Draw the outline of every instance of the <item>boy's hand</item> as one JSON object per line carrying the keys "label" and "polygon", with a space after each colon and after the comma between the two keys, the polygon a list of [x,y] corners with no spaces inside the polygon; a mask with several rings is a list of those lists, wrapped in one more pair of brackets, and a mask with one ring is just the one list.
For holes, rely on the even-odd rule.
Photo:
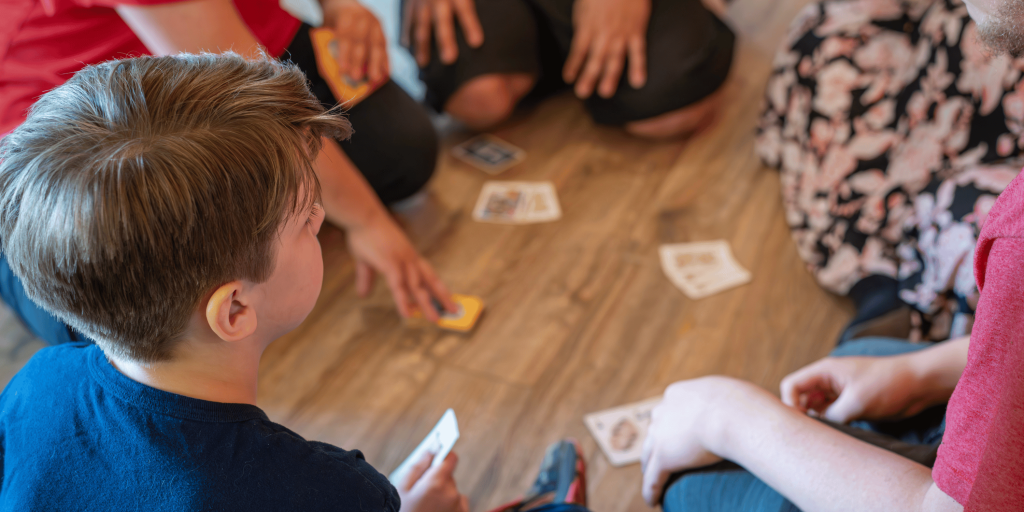
{"label": "boy's hand", "polygon": [[355,261],[357,293],[362,297],[367,296],[372,288],[376,271],[381,273],[387,282],[401,317],[408,318],[417,307],[428,320],[435,322],[440,318],[430,298],[435,297],[447,311],[454,312],[459,308],[452,300],[451,293],[436,275],[430,264],[419,255],[404,233],[387,214],[383,212],[365,225],[348,227],[347,231],[349,247]]}
{"label": "boy's hand", "polygon": [[646,33],[651,11],[650,0],[577,0],[573,9],[574,34],[568,58],[563,70],[563,77],[566,83],[575,83],[575,94],[581,98],[588,98],[596,89],[599,95],[607,99],[614,95],[628,55],[628,78],[631,86],[638,89],[646,83]]}
{"label": "boy's hand", "polygon": [[389,67],[387,51],[387,41],[379,21],[371,11],[356,0],[323,0],[324,26],[333,29],[338,43],[337,61],[341,72],[356,81],[362,81],[366,76],[372,82],[380,82],[389,76]]}
{"label": "boy's hand", "polygon": [[883,357],[829,357],[811,364],[785,377],[781,384],[781,397],[784,403],[805,413],[812,412],[831,421],[843,423],[859,419],[874,420],[904,418],[918,413],[929,405],[926,400],[917,400],[921,385],[910,364],[910,359],[904,355]]}
{"label": "boy's hand", "polygon": [[475,0],[408,0],[406,7],[403,31],[403,44],[410,47],[410,40],[414,42],[415,57],[418,65],[423,68],[429,63],[431,46],[431,31],[433,30],[442,64],[453,64],[458,56],[458,47],[453,17],[457,18],[467,43],[472,48],[479,48],[484,43],[484,34],[475,7]]}
{"label": "boy's hand", "polygon": [[460,494],[454,481],[453,474],[458,462],[458,457],[452,451],[440,466],[431,469],[433,455],[428,453],[410,470],[405,482],[401,483],[398,490],[401,500],[401,512],[468,512],[468,498]]}
{"label": "boy's hand", "polygon": [[653,411],[641,459],[643,474],[642,494],[648,505],[655,506],[663,491],[663,487],[671,474],[680,470],[705,466],[723,460],[708,449],[705,437],[709,422],[707,412],[718,403],[722,403],[723,389],[751,384],[720,377],[706,377],[672,384],[666,390],[662,401]]}

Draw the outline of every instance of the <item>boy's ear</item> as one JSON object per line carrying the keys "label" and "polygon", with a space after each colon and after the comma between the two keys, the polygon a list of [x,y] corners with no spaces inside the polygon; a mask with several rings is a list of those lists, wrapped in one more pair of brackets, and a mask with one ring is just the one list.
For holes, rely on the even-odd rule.
{"label": "boy's ear", "polygon": [[216,335],[225,341],[239,341],[249,336],[255,332],[257,324],[256,312],[243,293],[243,283],[239,281],[233,281],[223,285],[214,291],[207,304],[206,311],[206,318],[210,327]]}

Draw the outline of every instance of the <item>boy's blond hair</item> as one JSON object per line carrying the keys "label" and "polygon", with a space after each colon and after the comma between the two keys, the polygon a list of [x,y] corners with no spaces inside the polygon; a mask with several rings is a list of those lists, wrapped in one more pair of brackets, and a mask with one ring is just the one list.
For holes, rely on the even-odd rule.
{"label": "boy's blond hair", "polygon": [[269,59],[248,61],[234,54],[131,58],[84,68],[63,85],[44,95],[33,107],[26,121],[0,143],[0,235],[3,251],[30,298],[68,324],[96,340],[106,353],[144,363],[166,360],[204,297],[222,284],[237,279],[265,282],[274,267],[273,245],[283,221],[318,198],[319,188],[311,165],[324,135],[347,137],[352,129],[345,118],[327,113],[308,90],[306,78],[298,68]]}

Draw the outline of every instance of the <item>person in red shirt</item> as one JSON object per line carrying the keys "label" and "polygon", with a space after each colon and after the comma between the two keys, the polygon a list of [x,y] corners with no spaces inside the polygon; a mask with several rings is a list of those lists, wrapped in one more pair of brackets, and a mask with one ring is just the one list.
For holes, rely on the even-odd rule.
{"label": "person in red shirt", "polygon": [[[296,62],[311,81],[311,88],[324,105],[330,107],[338,103],[325,79],[319,75],[309,27],[280,8],[277,0],[190,0],[8,0],[0,17],[0,136],[20,125],[36,98],[63,83],[85,65],[131,56],[232,51],[249,57],[264,53]],[[323,0],[324,26],[335,30],[338,43],[337,61],[341,72],[358,82],[366,79],[381,86],[346,112],[356,131],[350,140],[327,140],[316,165],[328,221],[346,230],[350,249],[356,262],[356,285],[361,296],[369,293],[376,272],[382,274],[392,292],[400,315],[408,316],[418,309],[433,321],[439,315],[430,298],[437,298],[447,309],[454,310],[449,291],[390,216],[385,205],[402,205],[424,186],[434,172],[439,139],[425,110],[388,78],[387,44],[377,18],[355,0]],[[21,286],[0,256],[0,295],[39,337],[53,344],[78,338],[24,296]]]}
{"label": "person in red shirt", "polygon": [[[855,340],[838,348],[835,356],[818,361],[786,377],[781,384],[781,400],[751,383],[715,376],[674,383],[666,391],[663,403],[654,410],[643,457],[643,495],[650,504],[662,503],[667,512],[712,510],[777,511],[805,510],[958,511],[1010,512],[1024,509],[1024,352],[1024,175],[1018,175],[999,197],[983,222],[974,257],[975,278],[981,294],[971,335],[931,346],[884,339]],[[1017,2],[1002,0],[974,0],[966,3],[983,39],[991,48],[1018,56],[1024,54],[1024,8]],[[918,421],[917,453],[912,455],[904,444],[819,420],[841,423],[864,419],[892,427]],[[938,411],[938,421],[930,425],[921,417]],[[940,438],[942,442],[928,456],[926,449]],[[876,355],[864,357],[850,355],[858,350]]]}

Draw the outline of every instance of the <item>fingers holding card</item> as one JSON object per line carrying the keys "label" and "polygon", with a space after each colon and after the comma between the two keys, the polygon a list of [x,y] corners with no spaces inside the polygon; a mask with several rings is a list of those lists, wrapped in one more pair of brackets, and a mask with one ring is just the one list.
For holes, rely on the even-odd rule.
{"label": "fingers holding card", "polygon": [[404,484],[407,476],[414,465],[424,458],[425,454],[430,453],[434,456],[430,467],[436,467],[442,464],[460,436],[457,419],[453,410],[448,409],[436,425],[406,459],[388,477],[394,486],[399,486]]}
{"label": "fingers holding card", "polygon": [[[440,316],[435,325],[443,329],[463,333],[469,332],[473,329],[483,312],[484,304],[480,297],[468,295],[453,294],[452,299],[458,307],[455,312],[447,312],[441,303],[434,298],[434,307]],[[423,318],[422,313],[417,310],[412,313],[412,320],[419,320]]]}

